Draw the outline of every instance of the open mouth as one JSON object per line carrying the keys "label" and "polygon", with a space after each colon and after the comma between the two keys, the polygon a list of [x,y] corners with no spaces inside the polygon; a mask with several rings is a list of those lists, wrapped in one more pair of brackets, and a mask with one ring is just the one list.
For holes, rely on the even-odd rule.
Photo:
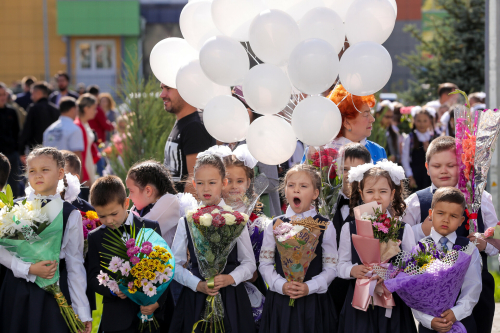
{"label": "open mouth", "polygon": [[295,206],[296,207],[300,206],[301,202],[301,199],[296,197],[293,199],[293,203]]}
{"label": "open mouth", "polygon": [[205,198],[203,199],[210,199],[211,197],[211,195],[210,194],[206,194],[202,196]]}

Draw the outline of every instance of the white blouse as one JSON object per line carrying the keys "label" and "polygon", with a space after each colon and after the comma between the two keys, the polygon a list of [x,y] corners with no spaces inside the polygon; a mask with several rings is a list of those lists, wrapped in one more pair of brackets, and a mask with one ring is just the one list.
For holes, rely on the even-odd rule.
{"label": "white blouse", "polygon": [[[172,247],[172,250],[176,263],[174,278],[177,282],[197,292],[197,285],[202,280],[195,276],[187,269],[182,266],[187,262],[187,251],[188,243],[186,225],[183,217],[179,220]],[[252,278],[254,273],[256,270],[256,264],[252,246],[249,235],[248,228],[244,228],[242,233],[237,239],[237,254],[240,265],[233,270],[229,275],[231,275],[235,282],[232,286],[236,286],[243,282]],[[224,206],[225,204],[222,199],[218,206]],[[190,254],[193,261],[196,257],[195,254]]]}
{"label": "white blouse", "polygon": [[[417,194],[415,192],[405,200],[407,207],[402,220],[412,227],[416,242],[427,236],[422,231],[420,204]],[[492,195],[486,191],[483,191],[481,203],[481,211],[485,230],[490,227],[495,227],[498,222],[497,215],[492,200]],[[494,256],[498,254],[499,250],[488,242],[484,251],[489,256]],[[432,183],[430,190],[433,191],[438,188]]]}
{"label": "white blouse", "polygon": [[[349,223],[345,223],[342,228],[341,232],[339,248],[339,257],[338,272],[338,276],[344,279],[353,279],[350,274],[353,267],[359,264],[355,263],[351,263],[351,239],[350,228]],[[404,228],[402,243],[402,249],[409,252],[416,244],[414,237],[413,232],[411,227],[408,226]],[[389,212],[386,213],[390,216]]]}
{"label": "white blouse", "polygon": [[[317,294],[327,293],[328,287],[337,275],[337,263],[338,257],[336,239],[336,231],[330,221],[325,232],[324,230],[322,245],[321,243],[323,253],[322,264],[322,272],[318,275],[314,276],[311,280],[305,282],[308,286],[310,294],[319,293]],[[283,285],[288,281],[276,272],[275,266],[275,253],[276,245],[273,230],[273,223],[270,223],[264,232],[263,242],[259,262],[260,260],[259,270],[263,278],[268,285],[270,290],[282,294]],[[314,208],[301,214],[295,214],[289,206],[284,217],[290,219],[294,216],[301,219],[318,215]]]}
{"label": "white blouse", "polygon": [[[403,145],[402,158],[401,162],[405,172],[406,177],[413,177],[413,171],[410,166],[411,158],[410,146],[411,144],[411,137],[409,134],[404,140]],[[414,133],[416,134],[416,138],[414,140],[418,139],[421,142],[429,142],[434,134],[431,130],[424,133],[422,133],[416,130]]]}
{"label": "white blouse", "polygon": [[[73,210],[69,216],[63,236],[62,244],[60,254],[60,259],[65,259],[68,276],[68,286],[73,308],[75,312],[83,322],[92,321],[90,306],[86,294],[87,281],[83,255],[84,240],[81,213],[77,210]],[[29,269],[32,263],[23,261],[2,247],[0,247],[0,263],[6,267],[12,270],[15,277],[24,279],[29,282],[35,282],[36,275],[29,274]],[[60,194],[48,196],[37,196],[37,198],[54,200],[61,199]]]}

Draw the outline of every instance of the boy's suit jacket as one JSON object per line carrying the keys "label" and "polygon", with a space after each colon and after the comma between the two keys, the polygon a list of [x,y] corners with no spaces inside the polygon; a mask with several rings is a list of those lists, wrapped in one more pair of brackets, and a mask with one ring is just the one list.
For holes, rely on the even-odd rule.
{"label": "boy's suit jacket", "polygon": [[[130,327],[138,317],[137,316],[141,307],[128,298],[123,300],[118,297],[111,294],[109,288],[99,284],[97,277],[101,271],[108,273],[110,277],[114,277],[114,273],[108,271],[101,266],[101,261],[107,262],[109,260],[101,259],[100,254],[101,252],[105,253],[110,252],[103,247],[103,239],[107,229],[105,226],[101,226],[90,233],[88,238],[89,248],[87,256],[87,263],[88,267],[87,272],[88,290],[91,293],[100,293],[103,297],[103,311],[101,319],[100,329],[105,332],[108,331],[119,331],[124,330]],[[133,218],[136,229],[143,227],[153,229],[161,236],[161,231],[157,222],[135,216],[134,214]],[[157,303],[161,306],[155,312],[155,316],[161,320],[164,312],[162,308],[169,291],[167,290],[160,298]]]}

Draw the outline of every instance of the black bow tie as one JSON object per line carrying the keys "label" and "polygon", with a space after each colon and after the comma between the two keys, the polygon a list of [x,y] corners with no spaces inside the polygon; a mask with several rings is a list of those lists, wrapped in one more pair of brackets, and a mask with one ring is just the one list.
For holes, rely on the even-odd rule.
{"label": "black bow tie", "polygon": [[41,207],[43,207],[51,201],[51,199],[42,199],[41,202]]}
{"label": "black bow tie", "polygon": [[342,207],[345,205],[347,205],[348,206],[350,202],[350,199],[343,197],[345,196],[340,195],[339,202],[338,204],[340,209]]}

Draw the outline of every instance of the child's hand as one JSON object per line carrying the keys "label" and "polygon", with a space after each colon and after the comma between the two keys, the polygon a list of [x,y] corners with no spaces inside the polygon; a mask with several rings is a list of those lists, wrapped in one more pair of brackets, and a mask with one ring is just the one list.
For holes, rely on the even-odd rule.
{"label": "child's hand", "polygon": [[441,314],[441,317],[446,320],[451,322],[452,324],[456,322],[456,318],[453,311],[450,309],[447,310]]}
{"label": "child's hand", "polygon": [[151,315],[155,312],[158,307],[159,309],[159,305],[157,302],[151,305],[145,306],[140,306],[140,310],[143,315]]}
{"label": "child's hand", "polygon": [[287,296],[292,296],[291,292],[292,290],[292,282],[287,282],[283,284],[282,290],[283,294]]}
{"label": "child's hand", "polygon": [[117,293],[116,291],[116,296],[117,296],[121,299],[126,299],[127,297],[125,294],[120,291],[118,291]]}
{"label": "child's hand", "polygon": [[210,287],[209,289],[206,281],[200,281],[197,286],[197,291],[205,294],[211,296],[216,296],[218,293],[219,288],[213,288],[212,290]]}
{"label": "child's hand", "polygon": [[422,232],[423,232],[425,236],[429,236],[431,232],[432,226],[433,226],[432,221],[430,215],[422,222]]}
{"label": "child's hand", "polygon": [[371,280],[375,280],[377,281],[377,285],[380,285],[384,281],[381,277],[377,275],[373,275],[370,279]]}
{"label": "child's hand", "polygon": [[485,250],[487,243],[484,239],[478,238],[477,238],[472,234],[466,237],[472,242],[477,242],[477,248],[480,252]]}
{"label": "child's hand", "polygon": [[356,278],[366,278],[366,276],[365,276],[371,269],[370,267],[362,265],[356,265],[351,269],[350,276]]}
{"label": "child's hand", "polygon": [[431,322],[431,328],[436,331],[441,333],[445,333],[449,331],[451,328],[453,324],[454,323],[443,318],[441,318],[435,317]]}
{"label": "child's hand", "polygon": [[89,322],[84,322],[85,327],[84,330],[79,331],[79,332],[84,333],[91,333],[92,329],[92,321],[87,321]]}
{"label": "child's hand", "polygon": [[230,285],[235,284],[235,280],[234,279],[231,275],[227,274],[223,274],[215,276],[214,281],[215,287],[216,289],[220,289],[226,287]]}
{"label": "child's hand", "polygon": [[308,295],[309,293],[309,289],[307,284],[305,283],[301,283],[293,281],[291,282],[290,291],[290,298],[295,299],[297,299]]}
{"label": "child's hand", "polygon": [[54,277],[57,267],[57,261],[53,261],[45,260],[47,261],[42,261],[35,264],[32,264],[29,269],[29,274],[32,274],[45,279],[50,279]]}

